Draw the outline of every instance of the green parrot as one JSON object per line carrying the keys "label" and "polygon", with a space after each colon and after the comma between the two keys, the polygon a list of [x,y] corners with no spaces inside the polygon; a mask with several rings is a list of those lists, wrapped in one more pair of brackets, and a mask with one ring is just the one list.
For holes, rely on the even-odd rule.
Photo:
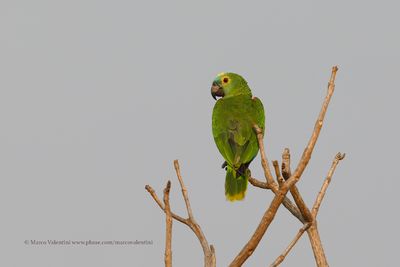
{"label": "green parrot", "polygon": [[250,89],[245,79],[239,75],[234,73],[220,73],[215,79],[212,84],[211,91],[212,97],[217,101],[214,107],[212,117],[212,129],[214,140],[219,151],[225,160],[222,166],[226,170],[225,193],[227,200],[232,201],[240,200],[244,199],[247,187],[248,179],[251,175],[249,165],[256,156],[258,152],[259,148],[256,134],[253,128],[254,124],[258,125],[262,130],[264,135],[265,123],[265,118],[264,109],[261,101],[257,98],[253,97]]}

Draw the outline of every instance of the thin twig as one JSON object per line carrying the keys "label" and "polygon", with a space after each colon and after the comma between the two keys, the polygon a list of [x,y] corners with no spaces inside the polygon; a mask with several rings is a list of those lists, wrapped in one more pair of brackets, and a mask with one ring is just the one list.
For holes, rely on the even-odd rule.
{"label": "thin twig", "polygon": [[[311,213],[301,195],[296,185],[293,185],[290,189],[291,194],[304,219],[307,221],[305,222],[311,222],[312,218]],[[284,176],[285,180],[286,179],[290,178],[291,174],[290,163],[290,152],[288,148],[285,148],[283,153],[282,156],[282,172]]]}
{"label": "thin twig", "polygon": [[307,231],[313,250],[315,260],[318,267],[328,267],[328,265],[324,251],[321,242],[318,230],[318,227],[316,218],[320,206],[335,169],[339,161],[344,158],[339,152],[336,156],[334,161],[332,165],[324,182],[320,192],[318,195],[313,207],[312,211],[313,223]]}
{"label": "thin twig", "polygon": [[270,189],[270,186],[267,184],[269,183],[263,182],[253,177],[249,177],[248,180],[253,186],[258,187],[264,189]]}
{"label": "thin twig", "polygon": [[314,219],[315,219],[318,213],[321,204],[331,180],[334,172],[339,162],[340,161],[345,158],[345,153],[341,154],[341,152],[337,153],[328,172],[327,177],[326,177],[313,206],[312,211],[312,215]]}
{"label": "thin twig", "polygon": [[192,210],[191,207],[188,195],[187,190],[185,186],[180,172],[180,168],[178,160],[174,160],[174,166],[176,173],[178,179],[182,190],[182,194],[185,202],[187,211],[188,213],[189,219],[193,218]]}
{"label": "thin twig", "polygon": [[[338,69],[336,66],[332,68],[332,72],[328,88],[328,92],[324,101],[312,134],[308,144],[294,173],[283,185],[273,199],[270,205],[264,214],[258,226],[250,239],[235,258],[230,265],[230,267],[242,266],[242,265],[253,253],[275,216],[286,194],[292,186],[297,183],[301,176],[311,157],[311,155],[320,132],[328,105],[334,90],[334,84],[336,73]],[[260,134],[257,134],[262,160],[262,166],[270,184],[275,183],[270,172],[266,158],[262,140],[262,138],[259,138]],[[260,130],[258,126],[256,129]]]}
{"label": "thin twig", "polygon": [[169,180],[164,190],[164,196],[163,198],[165,207],[166,221],[166,235],[165,256],[165,266],[168,267],[172,267],[172,252],[171,248],[172,238],[172,219],[170,206],[169,199],[169,195],[171,186],[171,182]]}
{"label": "thin twig", "polygon": [[282,254],[279,256],[277,258],[270,266],[271,267],[275,267],[282,263],[283,261],[291,250],[295,245],[300,238],[306,230],[310,227],[311,223],[305,223],[302,228],[300,228],[298,232],[294,238]]}
{"label": "thin twig", "polygon": [[281,174],[279,167],[279,164],[277,160],[275,160],[272,162],[273,164],[276,176],[277,181],[279,185],[279,187],[281,187],[285,181]]}

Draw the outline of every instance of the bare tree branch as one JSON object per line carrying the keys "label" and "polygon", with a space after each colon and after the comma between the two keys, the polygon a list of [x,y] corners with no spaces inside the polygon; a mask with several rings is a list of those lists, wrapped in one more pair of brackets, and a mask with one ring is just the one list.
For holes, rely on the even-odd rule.
{"label": "bare tree branch", "polygon": [[[165,208],[163,204],[160,200],[155,192],[155,191],[150,185],[146,185],[145,188],[149,193],[161,209],[165,212]],[[188,224],[187,219],[185,219],[180,216],[175,214],[176,213],[171,212],[172,218],[173,218],[178,221],[182,223],[187,225]]]}
{"label": "bare tree branch", "polygon": [[279,187],[281,187],[285,181],[281,174],[279,167],[279,164],[277,160],[275,160],[272,162],[273,164],[276,176],[277,182],[278,180]]}
{"label": "bare tree branch", "polygon": [[[311,222],[312,218],[311,213],[303,199],[296,185],[293,185],[290,189],[291,194],[304,219],[307,221],[305,222]],[[282,172],[284,176],[285,179],[289,179],[291,175],[290,164],[290,152],[288,148],[285,148],[283,153],[282,156]]]}
{"label": "bare tree branch", "polygon": [[180,168],[178,160],[174,160],[174,166],[182,191],[182,193],[185,203],[189,218],[190,219],[194,218],[193,217],[192,211],[190,203],[188,196],[187,190],[185,186],[180,172]]}
{"label": "bare tree branch", "polygon": [[[317,224],[312,217],[311,213],[300,194],[299,190],[298,190],[296,185],[293,185],[290,190],[291,193],[303,217],[305,218],[306,222],[311,224],[307,227],[307,231],[309,238],[310,242],[317,265],[318,266],[329,266],[324,251],[318,230]],[[285,148],[282,157],[282,172],[286,180],[291,176],[290,152],[288,148]]]}
{"label": "bare tree branch", "polygon": [[213,262],[215,263],[215,250],[210,248],[210,247],[204,234],[201,228],[195,220],[192,212],[190,202],[188,197],[187,190],[184,184],[182,177],[180,173],[180,168],[178,160],[175,160],[174,163],[175,170],[182,189],[182,194],[185,201],[186,206],[189,218],[188,217],[189,225],[188,225],[196,235],[200,242],[203,249],[205,263],[205,267],[212,266]]}
{"label": "bare tree branch", "polygon": [[314,219],[315,219],[318,213],[321,204],[331,180],[334,172],[339,162],[340,161],[344,159],[345,155],[345,153],[341,154],[342,153],[337,153],[329,170],[326,178],[316,199],[312,209],[312,215]]}
{"label": "bare tree branch", "polygon": [[265,212],[259,224],[250,239],[235,258],[229,266],[232,267],[242,266],[242,265],[252,254],[257,247],[261,239],[265,233],[275,216],[277,211],[282,203],[283,200],[288,190],[288,187],[284,187],[286,191],[281,191],[277,194],[275,196],[270,204],[268,208]]}
{"label": "bare tree branch", "polygon": [[319,234],[317,221],[313,221],[311,225],[307,230],[307,232],[309,239],[313,252],[314,258],[318,267],[329,267],[325,253],[322,244],[321,239]]}
{"label": "bare tree branch", "polygon": [[300,238],[306,230],[310,227],[311,223],[305,223],[301,229],[300,227],[300,229],[294,238],[285,250],[270,266],[271,267],[275,267],[282,263],[283,261],[291,250],[295,245]]}
{"label": "bare tree branch", "polygon": [[271,171],[269,167],[268,161],[265,153],[263,139],[263,133],[261,129],[258,125],[253,125],[253,127],[257,135],[258,142],[260,150],[261,158],[261,163],[264,171],[264,175],[266,179],[268,186],[270,186],[272,188],[276,188],[278,187],[273,178]]}
{"label": "bare tree branch", "polygon": [[335,157],[331,167],[325,180],[314,204],[312,210],[312,217],[313,223],[307,231],[311,244],[316,262],[318,267],[327,267],[328,265],[323,247],[320,238],[318,230],[318,226],[316,218],[318,211],[330,182],[335,169],[339,161],[343,159],[345,155],[338,153]]}
{"label": "bare tree branch", "polygon": [[[332,163],[331,167],[319,193],[315,201],[312,211],[312,221],[304,224],[297,234],[294,239],[289,245],[286,249],[274,262],[271,266],[277,266],[284,260],[287,255],[303,234],[307,230],[313,250],[316,261],[318,266],[328,266],[322,245],[320,239],[317,224],[316,217],[325,194],[335,170],[340,160],[344,159],[345,154],[337,153]],[[284,154],[288,154],[290,150],[285,150]],[[286,166],[289,166],[290,162],[285,162]]]}
{"label": "bare tree branch", "polygon": [[268,189],[272,188],[267,184],[269,183],[263,182],[255,178],[251,177],[250,176],[248,180],[253,186],[258,187],[262,189]]}
{"label": "bare tree branch", "polygon": [[[286,181],[275,195],[270,205],[264,214],[258,226],[250,239],[231,263],[229,267],[241,266],[252,254],[258,245],[261,239],[264,235],[278,210],[280,205],[283,201],[286,194],[292,186],[298,182],[311,157],[311,155],[323,124],[323,120],[325,116],[331,97],[334,91],[334,82],[338,68],[336,66],[332,68],[332,70],[330,81],[328,85],[328,91],[324,101],[312,134],[307,146],[293,175]],[[262,137],[262,133],[256,124],[254,127],[256,131],[262,160],[262,164],[267,181],[272,187],[278,187],[275,182],[270,171],[264,149]],[[275,186],[271,185],[275,184]]]}
{"label": "bare tree branch", "polygon": [[[204,255],[204,267],[215,267],[216,265],[215,251],[214,247],[209,245],[207,240],[200,226],[195,220],[191,209],[186,187],[185,186],[181,177],[179,164],[177,160],[175,160],[174,165],[176,172],[182,191],[183,198],[184,198],[188,214],[189,217],[185,219],[171,212],[171,216],[175,219],[188,226],[194,233],[198,239],[202,247]],[[150,185],[146,185],[146,190],[148,191],[155,201],[164,212],[166,212],[166,207],[162,204],[154,190]]]}
{"label": "bare tree branch", "polygon": [[[301,214],[299,209],[296,206],[290,199],[285,196],[285,197],[282,203],[289,212],[297,218],[300,222],[305,223],[305,221]],[[249,181],[253,186],[258,187],[264,189],[271,189],[266,182],[262,182],[256,179],[256,178],[251,177],[250,176]]]}
{"label": "bare tree branch", "polygon": [[164,196],[163,198],[165,207],[166,221],[166,235],[165,256],[165,267],[172,267],[172,253],[171,249],[172,237],[172,219],[169,200],[169,195],[171,186],[171,182],[169,180],[164,190]]}
{"label": "bare tree branch", "polygon": [[292,176],[288,179],[286,184],[288,188],[289,188],[299,180],[302,174],[310,159],[315,145],[322,127],[324,118],[331,98],[333,94],[335,86],[335,82],[336,74],[338,70],[338,66],[333,66],[330,79],[328,86],[327,94],[324,101],[318,117],[314,127],[314,129],[307,146],[304,151],[300,160]]}

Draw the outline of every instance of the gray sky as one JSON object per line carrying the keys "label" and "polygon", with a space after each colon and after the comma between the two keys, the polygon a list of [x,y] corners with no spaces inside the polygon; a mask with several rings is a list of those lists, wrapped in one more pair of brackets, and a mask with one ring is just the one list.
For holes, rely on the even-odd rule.
{"label": "gray sky", "polygon": [[[237,72],[246,78],[255,95],[263,101],[267,116],[267,134],[265,140],[269,159],[279,159],[284,146],[290,148],[295,166],[308,140],[325,93],[332,65],[339,64],[336,88],[321,134],[310,163],[298,186],[308,204],[312,204],[337,151],[346,152],[346,158],[338,167],[319,214],[320,232],[330,266],[395,266],[399,235],[396,190],[400,184],[395,170],[399,148],[398,103],[400,44],[398,6],[394,1],[339,1],[317,1],[284,2],[258,1],[85,1],[2,1],[0,11],[0,206],[1,266],[162,266],[164,249],[164,216],[144,189],[144,184],[151,184],[160,194],[167,179],[172,179],[171,206],[176,213],[185,215],[184,205],[173,169],[172,160],[179,159],[195,215],[210,242],[216,246],[218,266],[226,266],[249,239],[272,197],[271,193],[250,186],[245,201],[231,204],[224,197],[224,171],[219,167],[223,161],[216,148],[211,135],[211,114],[214,102],[210,95],[210,85],[216,74],[223,71]],[[281,253],[301,226],[285,209],[280,209],[267,234],[245,266],[267,266]],[[187,227],[175,221],[173,235],[173,266],[202,266],[202,251],[197,239]],[[24,240],[149,240],[153,245],[98,246],[60,245],[25,245]],[[313,256],[307,238],[302,238],[282,266],[313,266]],[[263,177],[258,156],[250,168],[255,177]]]}

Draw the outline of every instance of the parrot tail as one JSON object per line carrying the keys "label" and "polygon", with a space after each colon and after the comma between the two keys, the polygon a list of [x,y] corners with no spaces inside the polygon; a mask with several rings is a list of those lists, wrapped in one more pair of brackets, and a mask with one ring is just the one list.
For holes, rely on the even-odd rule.
{"label": "parrot tail", "polygon": [[243,168],[239,168],[244,171],[234,170],[229,164],[226,168],[225,192],[225,197],[226,195],[227,200],[231,201],[242,200],[244,199],[247,187],[248,179],[249,176],[250,178],[250,171],[247,167]]}

